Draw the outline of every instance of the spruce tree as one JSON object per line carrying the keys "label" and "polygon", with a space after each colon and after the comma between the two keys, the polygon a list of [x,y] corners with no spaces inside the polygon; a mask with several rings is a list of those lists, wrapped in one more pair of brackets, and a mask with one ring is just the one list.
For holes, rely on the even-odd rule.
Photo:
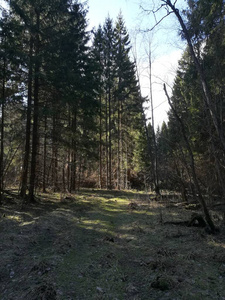
{"label": "spruce tree", "polygon": [[113,94],[115,74],[115,48],[114,35],[113,20],[108,17],[105,22],[103,30],[104,34],[104,66],[105,88],[104,86],[106,96],[105,101],[105,134],[106,156],[106,184],[107,188],[112,189],[112,116]]}
{"label": "spruce tree", "polygon": [[117,189],[125,188],[126,168],[127,161],[126,160],[126,150],[128,146],[129,134],[128,124],[133,125],[135,124],[135,120],[134,116],[140,114],[141,108],[141,104],[139,91],[137,83],[134,65],[130,58],[130,51],[131,47],[130,44],[129,35],[126,29],[124,21],[121,12],[117,19],[115,29],[115,44],[116,52],[115,56],[116,74],[116,85],[114,93],[115,97],[115,105],[117,113],[117,121],[116,119],[117,127]]}

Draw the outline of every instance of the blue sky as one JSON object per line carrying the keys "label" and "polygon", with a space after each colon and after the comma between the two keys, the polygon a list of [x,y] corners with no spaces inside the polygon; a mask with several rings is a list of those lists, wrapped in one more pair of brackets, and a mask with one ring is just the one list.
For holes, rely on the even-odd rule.
{"label": "blue sky", "polygon": [[115,20],[120,11],[121,10],[126,21],[127,26],[131,27],[133,23],[134,23],[137,16],[138,7],[138,3],[135,3],[135,1],[123,0],[113,0],[111,1],[107,0],[101,1],[103,0],[90,0],[88,1],[89,11],[88,16],[90,21],[90,25],[92,26],[96,26],[100,23],[103,24],[105,19],[108,15]]}
{"label": "blue sky", "polygon": [[[149,0],[147,1],[141,0],[88,0],[89,11],[87,16],[89,20],[90,28],[94,27],[98,27],[99,24],[103,24],[105,20],[108,15],[115,21],[121,9],[125,22],[126,26],[132,36],[132,32],[139,29],[144,30],[151,28],[155,24],[155,20],[152,14],[148,15],[141,10],[141,6],[146,9],[152,8],[155,2],[155,7],[162,2],[159,0]],[[174,16],[171,15],[163,21],[160,26],[160,30],[157,30],[157,37],[155,37],[159,43],[164,45],[167,44],[166,48],[164,47],[160,49],[161,52],[173,50],[174,46],[174,43],[178,43],[180,39],[177,34],[178,24]],[[178,0],[176,6],[180,8],[185,7],[186,0]],[[163,9],[156,16],[158,21],[165,13],[165,10]]]}

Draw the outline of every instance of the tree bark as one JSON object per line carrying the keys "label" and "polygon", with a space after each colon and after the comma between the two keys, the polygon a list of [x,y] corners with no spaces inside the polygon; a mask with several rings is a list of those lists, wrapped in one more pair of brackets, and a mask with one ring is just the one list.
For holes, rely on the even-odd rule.
{"label": "tree bark", "polygon": [[31,124],[31,118],[32,94],[32,90],[33,70],[33,58],[32,60],[33,52],[33,38],[32,35],[30,39],[29,52],[29,61],[28,82],[28,88],[27,109],[27,113],[26,128],[25,149],[23,163],[23,168],[21,182],[21,186],[20,195],[23,199],[25,197],[27,188],[28,168],[29,164],[30,148],[30,144]]}
{"label": "tree bark", "polygon": [[[118,104],[117,113],[117,118],[118,128],[117,145],[117,189],[120,190],[121,188],[121,157],[122,153],[121,140],[121,122],[122,124],[121,115],[121,106],[122,106],[121,102],[122,102],[118,96],[117,106]],[[120,78],[119,80],[119,87],[120,85]]]}
{"label": "tree bark", "polygon": [[43,188],[43,193],[46,193],[46,164],[47,156],[46,158],[47,154],[47,117],[45,114],[44,123],[44,145],[43,162],[43,185],[42,190]]}
{"label": "tree bark", "polygon": [[71,191],[76,191],[77,178],[77,152],[77,143],[76,139],[77,125],[77,112],[75,107],[74,109],[72,119],[72,128],[73,134],[72,143],[71,160],[71,180],[70,187]]}
{"label": "tree bark", "polygon": [[213,222],[208,209],[205,201],[202,195],[201,189],[197,178],[194,158],[192,150],[188,139],[186,134],[185,127],[183,123],[176,110],[171,102],[171,101],[166,88],[166,86],[164,83],[164,90],[170,106],[179,124],[180,124],[184,140],[185,140],[186,145],[189,156],[190,161],[190,165],[192,174],[192,176],[196,191],[197,191],[199,203],[201,204],[206,220],[212,232],[216,232],[216,228]]}
{"label": "tree bark", "polygon": [[106,95],[105,113],[105,145],[106,161],[106,188],[108,188],[109,182],[109,163],[108,152],[109,154],[108,147],[108,99]]}
{"label": "tree bark", "polygon": [[40,39],[39,35],[40,23],[40,13],[37,8],[36,13],[36,34],[34,43],[35,49],[35,65],[34,69],[35,73],[34,84],[34,103],[33,124],[32,145],[31,170],[30,179],[29,193],[29,197],[28,197],[30,202],[35,202],[34,193],[35,188],[36,172],[36,166],[38,150],[38,132],[39,110],[39,83],[40,61],[40,56],[39,58],[40,52]]}
{"label": "tree bark", "polygon": [[1,144],[0,149],[1,147],[0,158],[0,205],[2,202],[3,198],[3,194],[4,176],[4,135],[5,117],[5,92],[6,74],[6,58],[4,55],[3,62],[3,71],[2,86],[2,90],[1,117]]}
{"label": "tree bark", "polygon": [[99,141],[99,186],[101,190],[102,188],[102,97],[100,94],[100,122],[99,127],[100,125]]}
{"label": "tree bark", "polygon": [[152,65],[151,50],[149,46],[148,56],[149,62],[149,76],[150,94],[151,111],[152,127],[152,134],[154,149],[153,169],[153,178],[155,187],[155,191],[157,195],[160,195],[160,191],[158,181],[158,159],[157,146],[155,133],[154,122],[154,111],[153,102],[152,83]]}
{"label": "tree bark", "polygon": [[112,122],[111,117],[112,119],[111,112],[111,89],[109,89],[108,95],[109,99],[108,97],[109,109],[109,184],[108,188],[111,189],[112,189],[112,137],[111,133],[112,135],[111,129],[112,131]]}
{"label": "tree bark", "polygon": [[[56,119],[55,112],[54,112],[53,113],[53,119],[52,136],[52,156],[53,160],[52,169],[52,178],[53,190],[54,192],[58,191],[58,153],[57,144],[57,140],[56,135],[57,137],[56,130]],[[54,110],[53,108],[53,112]]]}

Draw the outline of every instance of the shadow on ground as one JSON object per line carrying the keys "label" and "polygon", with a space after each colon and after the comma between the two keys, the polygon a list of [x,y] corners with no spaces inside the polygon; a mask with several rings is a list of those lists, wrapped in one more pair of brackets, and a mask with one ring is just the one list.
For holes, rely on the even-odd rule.
{"label": "shadow on ground", "polygon": [[99,299],[139,299],[143,300],[156,299],[225,299],[225,245],[223,228],[219,235],[215,236],[208,235],[203,229],[170,225],[166,222],[188,219],[191,214],[191,210],[186,210],[181,206],[170,205],[149,200],[149,196],[145,194],[117,191],[83,190],[75,195],[55,195],[51,194],[41,195],[41,201],[35,205],[30,205],[22,208],[18,201],[6,202],[0,209],[1,216],[0,223],[1,236],[0,257],[1,268],[0,273],[0,291],[2,300],[15,299],[80,299],[84,300]]}

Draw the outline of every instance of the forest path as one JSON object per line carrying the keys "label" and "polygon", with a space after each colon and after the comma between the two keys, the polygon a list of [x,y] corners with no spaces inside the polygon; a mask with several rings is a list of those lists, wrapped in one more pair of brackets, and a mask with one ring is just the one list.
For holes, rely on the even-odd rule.
{"label": "forest path", "polygon": [[1,283],[0,290],[1,300],[16,299],[26,299],[30,300],[41,299],[79,299],[83,300],[100,299],[137,299],[145,300],[154,299],[225,299],[225,241],[223,229],[218,236],[207,235],[203,229],[172,225],[166,222],[173,221],[183,221],[189,219],[192,212],[173,202],[167,203],[161,203],[154,201],[149,201],[149,196],[142,193],[124,192],[117,191],[83,190],[77,194],[68,196],[59,201],[60,195],[54,194],[41,195],[42,201],[38,204],[21,209],[17,202],[5,204],[1,209],[0,228],[1,232],[0,261],[1,265],[0,274]]}

